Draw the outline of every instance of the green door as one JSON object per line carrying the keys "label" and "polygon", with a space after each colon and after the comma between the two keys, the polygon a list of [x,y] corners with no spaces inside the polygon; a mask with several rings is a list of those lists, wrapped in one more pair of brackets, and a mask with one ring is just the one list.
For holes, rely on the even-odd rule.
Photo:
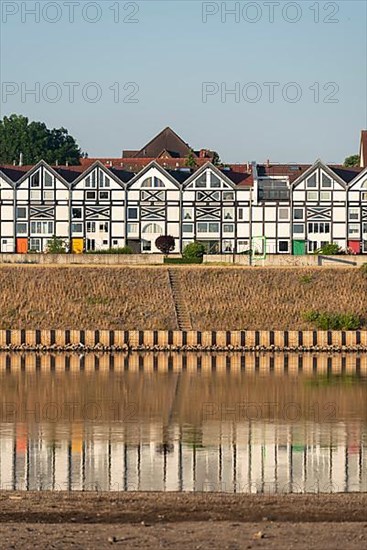
{"label": "green door", "polygon": [[293,243],[293,255],[304,255],[305,253],[305,241],[303,240],[294,240]]}

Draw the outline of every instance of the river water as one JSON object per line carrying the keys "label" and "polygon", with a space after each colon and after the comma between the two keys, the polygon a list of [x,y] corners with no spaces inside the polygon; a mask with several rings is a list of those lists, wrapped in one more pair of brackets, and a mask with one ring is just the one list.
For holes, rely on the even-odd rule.
{"label": "river water", "polygon": [[244,493],[353,492],[367,491],[367,355],[285,354],[146,354],[61,355],[0,354],[0,488],[6,490],[187,491],[219,491]]}

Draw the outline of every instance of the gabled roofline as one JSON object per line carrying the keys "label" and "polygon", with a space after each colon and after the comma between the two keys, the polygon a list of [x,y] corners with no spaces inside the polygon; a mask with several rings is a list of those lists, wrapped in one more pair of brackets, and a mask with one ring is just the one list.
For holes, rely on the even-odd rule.
{"label": "gabled roofline", "polygon": [[133,158],[139,158],[138,154],[148,148],[153,141],[167,130],[171,131],[180,141],[186,147],[187,147],[192,150],[190,146],[173,130],[168,126],[166,126],[166,127],[155,135],[151,140],[138,150],[136,154]]}
{"label": "gabled roofline", "polygon": [[98,167],[102,169],[117,183],[122,187],[125,189],[126,183],[119,179],[117,175],[110,171],[109,168],[104,165],[101,161],[97,159],[93,164],[92,164],[85,170],[72,182],[71,187],[72,188],[73,188],[84,178],[96,168]]}
{"label": "gabled roofline", "polygon": [[348,191],[353,186],[361,179],[367,175],[367,167],[365,167],[365,168],[361,170],[362,171],[358,173],[354,179],[350,181],[348,187]]}
{"label": "gabled roofline", "polygon": [[16,182],[14,182],[15,188],[18,188],[21,184],[41,167],[41,166],[45,168],[50,172],[59,180],[64,184],[67,189],[70,189],[70,183],[66,180],[49,165],[46,161],[42,160],[41,159],[38,163],[29,170]]}
{"label": "gabled roofline", "polygon": [[186,188],[193,181],[203,172],[207,169],[209,168],[210,169],[217,175],[227,183],[234,189],[237,187],[225,174],[209,161],[208,161],[198,169],[184,182],[183,187]]}
{"label": "gabled roofline", "polygon": [[0,175],[11,187],[11,188],[15,189],[16,183],[3,172],[0,167]]}
{"label": "gabled roofline", "polygon": [[337,181],[346,189],[349,185],[337,174],[327,165],[320,159],[317,159],[313,165],[311,166],[304,172],[295,180],[291,183],[290,187],[294,188],[302,181],[308,177],[314,170],[318,168],[322,168],[328,175]]}
{"label": "gabled roofline", "polygon": [[153,168],[159,169],[157,170],[168,179],[179,189],[181,188],[181,184],[168,172],[160,165],[154,160],[140,170],[127,184],[127,188],[129,188],[137,181],[148,171]]}

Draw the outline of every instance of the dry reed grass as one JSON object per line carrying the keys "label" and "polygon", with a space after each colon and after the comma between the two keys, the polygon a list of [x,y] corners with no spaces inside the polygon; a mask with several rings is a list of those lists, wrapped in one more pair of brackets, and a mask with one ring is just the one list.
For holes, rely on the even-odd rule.
{"label": "dry reed grass", "polygon": [[175,311],[166,270],[118,268],[112,269],[41,267],[36,268],[20,267],[3,267],[0,272],[0,328],[19,329],[121,329],[168,329],[175,326]]}
{"label": "dry reed grass", "polygon": [[[166,267],[76,267],[7,266],[0,269],[0,328],[23,329],[122,329],[126,330],[177,329],[174,305]],[[335,313],[353,313],[367,319],[367,281],[358,270],[351,268],[338,269],[328,268],[261,268],[251,269],[191,267],[174,268],[180,280],[194,330],[238,330],[242,329],[275,330],[310,329],[315,328],[303,319],[304,312],[314,310]]]}
{"label": "dry reed grass", "polygon": [[353,313],[367,319],[367,282],[358,269],[313,268],[273,269],[262,268],[250,269],[213,269],[200,269],[182,270],[178,272],[191,316],[193,326],[198,330],[236,330],[243,329],[266,330],[303,330],[315,328],[303,319],[303,313],[310,310],[323,311],[333,313]]}

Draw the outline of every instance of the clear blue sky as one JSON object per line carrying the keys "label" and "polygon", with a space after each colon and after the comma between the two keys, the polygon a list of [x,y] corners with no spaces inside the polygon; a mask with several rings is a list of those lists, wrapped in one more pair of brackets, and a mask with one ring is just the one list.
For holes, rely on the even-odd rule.
{"label": "clear blue sky", "polygon": [[[48,3],[47,11],[40,14],[40,22],[22,10],[21,2],[1,2],[1,81],[9,95],[2,94],[1,116],[15,112],[46,123],[50,127],[66,127],[90,156],[119,156],[124,148],[139,148],[165,126],[170,126],[195,148],[205,147],[217,150],[226,162],[264,161],[268,158],[277,162],[311,162],[319,157],[328,162],[341,162],[347,155],[357,153],[360,129],[367,127],[367,43],[366,39],[367,15],[366,1],[319,2],[319,15],[315,10],[315,2],[299,1],[297,9],[279,0],[271,23],[271,9],[265,2],[239,3],[239,21],[221,10],[221,2],[211,2],[205,7],[201,1],[142,1],[134,3],[106,0],[99,2],[74,1],[74,22],[69,21],[72,8],[67,0],[59,2],[59,11],[48,1],[39,2],[42,9]],[[40,96],[36,102],[34,96],[21,97],[21,88],[34,88],[36,81],[51,99],[61,91],[60,100],[53,103]],[[90,103],[83,98],[82,87],[96,81],[102,96],[99,102]],[[140,86],[135,96],[137,103],[126,103],[121,100],[135,89],[122,89],[130,81]],[[291,81],[298,84],[284,89],[291,99],[301,92],[301,99],[294,103],[284,100],[282,89]],[[69,87],[64,82],[79,82],[73,104],[69,100]],[[205,103],[202,98],[203,82],[214,83]],[[274,101],[270,103],[268,82],[280,83],[274,89]],[[112,85],[119,82],[121,102],[116,102]],[[236,87],[241,96],[225,95],[225,91]],[[85,93],[92,99],[97,88],[87,86]],[[217,10],[203,23],[203,13]],[[116,4],[120,4],[119,23],[113,20],[118,17]],[[233,9],[235,2],[226,2],[227,9]],[[38,2],[25,2],[30,10]],[[136,19],[136,23],[123,22],[123,18]],[[51,82],[57,83],[57,88],[47,86]],[[319,87],[319,102],[314,101]],[[257,93],[259,102],[251,102]],[[221,102],[221,87],[225,96]]]}

